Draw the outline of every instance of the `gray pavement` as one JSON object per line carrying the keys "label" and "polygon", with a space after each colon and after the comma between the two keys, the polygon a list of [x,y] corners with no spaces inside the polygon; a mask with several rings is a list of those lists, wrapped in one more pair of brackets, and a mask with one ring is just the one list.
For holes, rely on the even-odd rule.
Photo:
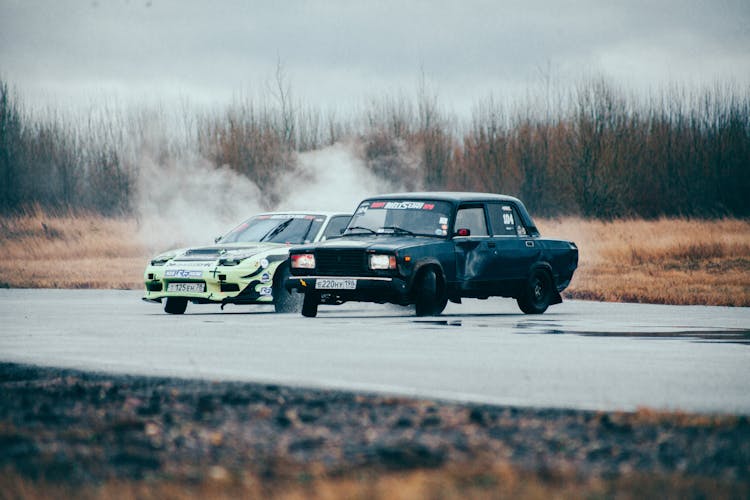
{"label": "gray pavement", "polygon": [[524,316],[510,299],[470,300],[461,305],[450,304],[443,315],[433,318],[416,318],[408,308],[354,303],[336,307],[321,306],[318,318],[310,319],[294,314],[276,315],[269,307],[228,306],[222,313],[217,306],[191,304],[184,316],[165,315],[159,305],[142,302],[138,291],[66,290],[0,290],[0,360],[108,372],[205,378],[215,380],[236,380],[378,392],[454,400],[528,406],[630,411],[639,407],[705,412],[750,414],[750,308],[640,305],[569,301],[551,308],[542,316]]}

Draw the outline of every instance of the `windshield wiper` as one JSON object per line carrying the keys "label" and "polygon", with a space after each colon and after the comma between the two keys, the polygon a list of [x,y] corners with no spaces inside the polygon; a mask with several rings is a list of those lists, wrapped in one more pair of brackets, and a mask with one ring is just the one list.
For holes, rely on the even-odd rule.
{"label": "windshield wiper", "polygon": [[413,232],[409,230],[402,228],[398,226],[385,226],[380,228],[380,229],[387,230],[391,230],[395,233],[402,234],[407,234],[412,236],[416,236],[417,235]]}
{"label": "windshield wiper", "polygon": [[348,227],[346,230],[347,233],[352,230],[358,229],[367,231],[373,234],[377,234],[376,231],[375,231],[370,228],[365,227],[361,226],[351,226],[353,227]]}
{"label": "windshield wiper", "polygon": [[285,229],[294,219],[290,218],[283,222],[267,233],[259,241],[265,241],[269,240],[277,235]]}

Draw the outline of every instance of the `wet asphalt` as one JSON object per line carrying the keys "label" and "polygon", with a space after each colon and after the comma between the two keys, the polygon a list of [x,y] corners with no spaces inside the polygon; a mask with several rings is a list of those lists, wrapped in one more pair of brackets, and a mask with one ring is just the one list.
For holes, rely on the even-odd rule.
{"label": "wet asphalt", "polygon": [[567,301],[538,316],[523,315],[511,299],[470,300],[460,305],[450,304],[442,316],[416,319],[412,310],[395,306],[351,303],[336,307],[321,306],[318,318],[310,319],[294,314],[275,315],[268,307],[229,306],[222,311],[216,306],[191,304],[183,317],[164,314],[159,305],[142,302],[138,291],[64,290],[0,290],[0,360],[111,373],[187,377],[210,380],[245,381],[527,407],[625,411],[643,407],[694,412],[750,414],[750,308],[625,304]]}

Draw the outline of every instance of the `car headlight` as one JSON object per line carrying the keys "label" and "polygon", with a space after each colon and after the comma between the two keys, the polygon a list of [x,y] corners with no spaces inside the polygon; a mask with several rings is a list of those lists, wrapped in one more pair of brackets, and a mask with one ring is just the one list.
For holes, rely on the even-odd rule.
{"label": "car headlight", "polygon": [[377,270],[396,269],[396,258],[394,255],[378,254],[373,254],[369,256],[369,265],[370,269]]}
{"label": "car headlight", "polygon": [[305,254],[292,254],[290,258],[291,260],[291,267],[301,269],[315,269],[315,258],[314,254],[310,253]]}
{"label": "car headlight", "polygon": [[242,262],[245,259],[239,258],[221,258],[223,259],[219,259],[218,265],[223,266],[235,266]]}
{"label": "car headlight", "polygon": [[150,265],[153,266],[162,266],[172,259],[172,257],[157,257],[150,261]]}
{"label": "car headlight", "polygon": [[[254,255],[255,254],[249,255],[237,255],[224,257],[218,260],[218,266],[235,266],[240,264]],[[255,263],[251,263],[251,267],[257,267],[257,262]]]}

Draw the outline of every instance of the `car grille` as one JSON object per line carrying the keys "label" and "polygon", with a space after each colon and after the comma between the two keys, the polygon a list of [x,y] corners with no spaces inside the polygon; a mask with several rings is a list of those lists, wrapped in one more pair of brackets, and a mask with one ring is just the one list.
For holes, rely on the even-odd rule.
{"label": "car grille", "polygon": [[346,276],[355,276],[361,274],[366,270],[365,253],[361,250],[318,250],[316,253],[316,273],[323,275]]}

